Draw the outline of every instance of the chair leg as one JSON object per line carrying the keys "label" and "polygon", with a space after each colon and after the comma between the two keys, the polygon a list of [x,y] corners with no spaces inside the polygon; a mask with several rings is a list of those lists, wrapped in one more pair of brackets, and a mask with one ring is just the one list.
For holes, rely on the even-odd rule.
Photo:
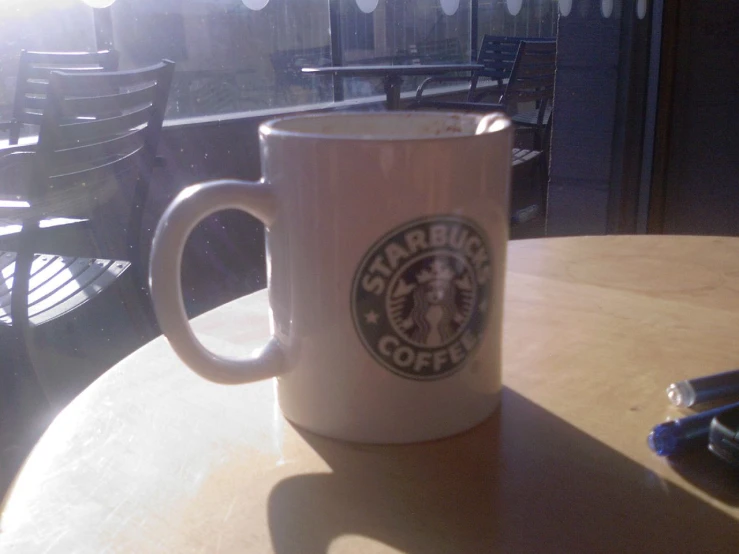
{"label": "chair leg", "polygon": [[[24,225],[26,233],[19,240],[19,250],[16,256],[11,293],[11,324],[3,335],[0,348],[4,355],[0,360],[0,435],[2,439],[2,457],[4,465],[11,466],[5,470],[14,474],[27,453],[51,421],[52,413],[48,395],[38,374],[34,358],[33,334],[28,315],[28,297],[30,274],[34,258],[32,248],[36,227],[32,223]],[[10,475],[3,475],[0,486],[9,484]]]}
{"label": "chair leg", "polygon": [[545,150],[540,157],[539,160],[537,173],[540,174],[539,184],[540,188],[541,206],[541,210],[542,216],[546,219],[548,208],[548,186],[549,182],[548,165],[549,165],[547,153]]}
{"label": "chair leg", "polygon": [[149,292],[147,271],[148,263],[143,259],[141,249],[141,238],[144,212],[148,197],[148,189],[149,175],[139,181],[134,190],[133,207],[128,224],[127,240],[129,255],[132,265],[131,269],[133,283],[136,293],[132,295],[124,293],[127,303],[127,309],[132,316],[132,320],[143,327],[140,328],[142,338],[152,338],[160,334]]}
{"label": "chair leg", "polygon": [[3,357],[0,380],[2,391],[1,401],[2,405],[2,422],[16,428],[29,427],[36,431],[41,431],[47,422],[46,414],[51,407],[47,393],[41,382],[35,367],[32,350],[28,346],[24,339],[19,341],[19,332],[10,332],[7,341],[3,341],[3,351],[10,354]]}
{"label": "chair leg", "polygon": [[35,390],[30,396],[44,397],[48,408],[48,396],[38,375],[33,360],[33,349],[32,332],[28,308],[30,280],[34,258],[34,249],[39,231],[38,222],[24,222],[22,231],[19,238],[13,274],[13,284],[10,291],[10,308],[11,318],[10,335],[13,341],[10,345],[11,358],[13,365],[12,369],[14,376],[25,377],[25,381]]}
{"label": "chair leg", "polygon": [[21,124],[16,120],[11,122],[9,134],[9,145],[17,145],[19,141],[21,128]]}
{"label": "chair leg", "polygon": [[5,354],[0,360],[0,498],[4,495],[29,452],[51,422],[54,415],[45,392],[34,369],[32,353],[17,339],[17,333],[11,332],[0,341],[0,350]]}

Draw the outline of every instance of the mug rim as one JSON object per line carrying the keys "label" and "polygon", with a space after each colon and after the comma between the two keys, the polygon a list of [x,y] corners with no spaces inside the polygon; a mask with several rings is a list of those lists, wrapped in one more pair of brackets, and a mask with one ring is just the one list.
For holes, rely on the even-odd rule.
{"label": "mug rim", "polygon": [[[310,139],[317,140],[330,140],[374,142],[398,142],[421,141],[456,140],[468,139],[478,136],[495,134],[511,127],[512,123],[509,117],[502,111],[483,113],[467,113],[459,111],[439,111],[421,110],[415,111],[398,110],[378,112],[338,112],[299,114],[276,118],[267,121],[259,125],[259,137],[272,137]],[[425,135],[410,133],[406,135],[376,134],[368,134],[345,132],[332,133],[313,131],[305,131],[281,128],[279,124],[299,120],[317,120],[335,118],[341,118],[374,119],[378,117],[397,117],[401,115],[416,119],[432,117],[438,119],[447,119],[451,117],[463,120],[467,120],[477,126],[486,116],[493,116],[497,128],[488,130],[483,133],[466,133],[454,131],[432,135]]]}

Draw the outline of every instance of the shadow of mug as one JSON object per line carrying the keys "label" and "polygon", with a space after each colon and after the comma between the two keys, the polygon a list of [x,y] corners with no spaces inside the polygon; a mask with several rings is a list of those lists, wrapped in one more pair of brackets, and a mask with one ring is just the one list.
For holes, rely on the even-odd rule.
{"label": "shadow of mug", "polygon": [[[404,446],[369,446],[338,442],[301,431],[301,435],[334,471],[329,474],[311,474],[288,477],[272,488],[267,507],[274,552],[282,554],[327,552],[334,541],[341,541],[345,551],[356,552],[359,548],[357,541],[384,544],[397,551],[419,553],[480,552],[597,552],[601,553],[690,551],[725,552],[730,544],[739,544],[739,527],[731,517],[653,473],[510,390],[505,389],[502,410],[475,429],[451,439]],[[361,551],[384,551],[378,544]]]}

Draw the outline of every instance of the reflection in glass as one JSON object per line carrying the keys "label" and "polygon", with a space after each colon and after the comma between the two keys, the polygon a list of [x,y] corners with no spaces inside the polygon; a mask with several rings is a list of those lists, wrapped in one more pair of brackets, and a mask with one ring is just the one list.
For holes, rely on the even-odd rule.
{"label": "reflection in glass", "polygon": [[[356,0],[340,0],[339,7],[341,26],[341,57],[344,65],[395,65],[445,63],[464,63],[470,61],[470,0],[417,0],[413,2],[406,0],[383,0],[372,13],[365,13],[358,8]],[[383,85],[380,78],[352,78],[342,80],[345,99],[375,96],[384,98]],[[413,91],[424,77],[410,77],[403,80],[403,91]]]}
{"label": "reflection in glass", "polygon": [[[88,51],[95,50],[95,36],[91,8],[78,0],[56,0],[41,2],[30,2],[26,0],[0,0],[0,81],[0,121],[11,120],[20,52],[23,49],[34,51]],[[36,133],[35,129],[25,125],[23,132]],[[0,141],[8,139],[6,132],[0,132]]]}
{"label": "reflection in glass", "polygon": [[355,0],[358,7],[363,13],[368,14],[374,12],[378,5],[379,0]]}
{"label": "reflection in glass", "polygon": [[644,19],[646,15],[647,9],[647,0],[637,0],[636,9],[637,13],[637,17],[640,19]]}
{"label": "reflection in glass", "polygon": [[567,17],[570,13],[572,8],[572,4],[573,0],[559,0],[559,10],[561,15]]}
{"label": "reflection in glass", "polygon": [[608,18],[612,15],[613,9],[613,0],[601,0],[601,13],[604,18]]}
{"label": "reflection in glass", "polygon": [[331,65],[328,1],[324,0],[277,1],[249,0],[228,2],[208,0],[117,0],[112,7],[114,43],[121,54],[121,67],[140,67],[168,58],[177,63],[167,111],[167,118],[177,118],[241,112],[330,101],[334,98],[331,79],[306,77],[299,70],[306,65]]}
{"label": "reflection in glass", "polygon": [[460,5],[460,0],[440,0],[441,7],[444,14],[451,16],[455,14],[458,10]]}
{"label": "reflection in glass", "polygon": [[83,0],[83,2],[91,7],[96,8],[106,8],[111,6],[116,0]]}
{"label": "reflection in glass", "polygon": [[268,4],[269,0],[242,0],[243,4],[248,8],[255,11],[258,11],[264,8]]}
{"label": "reflection in glass", "polygon": [[518,15],[522,8],[523,0],[506,0],[506,5],[509,13],[514,16]]}
{"label": "reflection in glass", "polygon": [[520,11],[514,16],[510,13],[508,4],[497,0],[479,0],[478,7],[479,13],[477,35],[480,41],[485,34],[497,36],[522,37],[556,37],[557,13],[556,4],[557,0],[529,0],[521,3]]}

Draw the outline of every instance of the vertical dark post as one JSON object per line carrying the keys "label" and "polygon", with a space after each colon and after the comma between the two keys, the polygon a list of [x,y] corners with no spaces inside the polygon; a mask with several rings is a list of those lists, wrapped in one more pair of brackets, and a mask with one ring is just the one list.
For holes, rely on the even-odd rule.
{"label": "vertical dark post", "polygon": [[635,233],[637,226],[638,203],[640,198],[640,188],[646,112],[646,97],[649,72],[651,20],[651,14],[649,10],[642,21],[636,17],[636,1],[624,1],[621,23],[620,51],[618,69],[618,82],[616,112],[616,124],[613,140],[611,176],[609,190],[607,221],[607,233]]}
{"label": "vertical dark post", "polygon": [[93,21],[95,32],[96,44],[97,50],[109,50],[113,49],[113,24],[112,22],[111,7],[105,8],[93,8]]}
{"label": "vertical dark post", "polygon": [[676,82],[679,57],[688,47],[687,26],[684,22],[690,9],[689,3],[682,0],[664,0],[661,42],[660,46],[659,83],[655,126],[653,160],[649,197],[647,223],[647,233],[660,234],[664,232],[668,179],[670,140],[673,131]]}
{"label": "vertical dark post", "polygon": [[[343,53],[341,35],[341,17],[340,0],[329,0],[329,14],[331,45],[332,65],[338,67],[343,65]],[[335,103],[344,99],[344,95],[342,79],[334,74],[333,79],[333,94]]]}
{"label": "vertical dark post", "polygon": [[478,42],[478,28],[479,6],[479,0],[471,0],[470,9],[470,58],[472,62],[475,62],[477,58]]}

